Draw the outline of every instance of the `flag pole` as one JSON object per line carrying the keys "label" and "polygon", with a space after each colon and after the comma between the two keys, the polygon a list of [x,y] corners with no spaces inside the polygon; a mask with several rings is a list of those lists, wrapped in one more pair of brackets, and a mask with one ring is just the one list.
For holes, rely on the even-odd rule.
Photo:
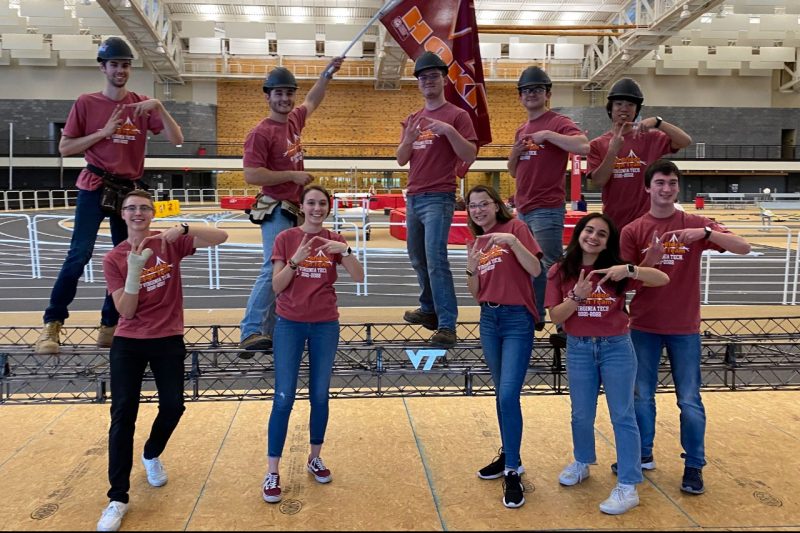
{"label": "flag pole", "polygon": [[[345,57],[347,54],[355,44],[378,19],[384,16],[396,6],[404,0],[389,0],[385,5],[381,7],[353,39],[340,55],[340,57]],[[330,77],[331,75],[330,71],[332,67],[328,67],[322,74],[326,77]]]}

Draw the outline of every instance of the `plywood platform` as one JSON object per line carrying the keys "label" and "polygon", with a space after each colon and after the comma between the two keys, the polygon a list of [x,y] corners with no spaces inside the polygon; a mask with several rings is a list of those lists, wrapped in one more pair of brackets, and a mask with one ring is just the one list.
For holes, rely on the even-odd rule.
{"label": "plywood platform", "polygon": [[[730,529],[800,529],[800,458],[800,393],[794,392],[707,393],[704,397],[708,414],[706,495],[688,496],[679,491],[681,471],[677,410],[673,394],[658,394],[659,420],[655,454],[657,466],[640,486],[641,506],[618,518],[604,515],[596,508],[616,482],[608,466],[615,460],[613,434],[603,398],[600,402],[597,430],[598,462],[584,484],[569,488],[558,485],[557,474],[571,459],[569,397],[522,397],[525,428],[522,451],[526,503],[521,509],[505,509],[502,504],[502,480],[484,481],[475,472],[492,459],[500,442],[492,397],[333,400],[324,458],[333,473],[333,483],[321,486],[304,470],[308,446],[308,402],[298,402],[292,415],[282,467],[284,501],[275,505],[262,502],[260,488],[266,465],[265,429],[270,407],[269,401],[191,403],[162,458],[170,476],[168,485],[157,489],[149,486],[137,456],[132,474],[131,505],[122,530],[515,530],[544,529],[635,530]],[[6,428],[0,441],[0,477],[4,491],[0,503],[0,530],[92,530],[106,502],[108,405],[51,405],[0,407],[0,427]],[[148,404],[141,407],[135,452],[138,456],[157,407]]]}

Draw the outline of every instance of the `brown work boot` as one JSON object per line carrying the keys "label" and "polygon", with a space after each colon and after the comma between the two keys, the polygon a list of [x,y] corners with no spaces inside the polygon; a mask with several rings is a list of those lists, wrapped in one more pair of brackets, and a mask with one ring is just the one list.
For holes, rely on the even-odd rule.
{"label": "brown work boot", "polygon": [[114,333],[117,325],[112,326],[108,326],[100,324],[98,331],[96,345],[97,347],[106,348],[110,348],[112,344]]}
{"label": "brown work boot", "polygon": [[60,331],[64,323],[60,321],[53,321],[45,323],[39,338],[36,343],[35,348],[35,352],[38,354],[56,354],[59,352],[60,336]]}
{"label": "brown work boot", "polygon": [[445,348],[450,348],[456,345],[457,339],[455,331],[450,329],[438,329],[430,339],[429,341],[432,345]]}
{"label": "brown work boot", "polygon": [[423,312],[421,308],[418,308],[412,311],[406,311],[403,317],[406,322],[417,325],[421,325],[427,329],[434,331],[438,328],[438,316],[434,313]]}
{"label": "brown work boot", "polygon": [[242,359],[251,359],[255,354],[255,352],[268,352],[272,350],[272,337],[268,335],[264,335],[257,333],[255,333],[250,335],[239,343],[239,348],[246,351],[239,352],[238,357]]}

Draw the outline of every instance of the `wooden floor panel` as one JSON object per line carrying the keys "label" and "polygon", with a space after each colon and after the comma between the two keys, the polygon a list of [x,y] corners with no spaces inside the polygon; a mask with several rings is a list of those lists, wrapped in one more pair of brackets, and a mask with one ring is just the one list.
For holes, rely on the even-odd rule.
{"label": "wooden floor panel", "polygon": [[[599,402],[596,429],[597,464],[591,467],[591,477],[577,487],[560,487],[557,474],[572,458],[568,396],[524,396],[522,402],[525,427],[522,450],[526,503],[521,509],[505,509],[502,504],[502,480],[480,480],[475,472],[493,458],[500,443],[493,397],[333,399],[323,457],[334,475],[331,484],[319,485],[304,468],[308,451],[308,401],[298,401],[291,417],[281,472],[285,500],[276,506],[262,502],[259,488],[266,469],[266,428],[271,401],[191,403],[162,458],[170,476],[168,485],[154,489],[147,484],[139,456],[157,408],[151,404],[142,405],[137,430],[129,509],[122,530],[524,530],[528,529],[657,530],[711,529],[792,530],[800,528],[800,485],[797,474],[800,470],[800,392],[707,393],[704,398],[708,413],[706,495],[688,496],[679,490],[682,465],[674,394],[657,395],[659,413],[655,452],[657,467],[639,487],[641,505],[623,516],[604,516],[597,507],[616,482],[608,466],[616,460],[610,423],[604,399]],[[15,428],[0,439],[0,478],[4,489],[0,504],[0,530],[92,530],[106,501],[108,405],[0,406],[0,425]]]}

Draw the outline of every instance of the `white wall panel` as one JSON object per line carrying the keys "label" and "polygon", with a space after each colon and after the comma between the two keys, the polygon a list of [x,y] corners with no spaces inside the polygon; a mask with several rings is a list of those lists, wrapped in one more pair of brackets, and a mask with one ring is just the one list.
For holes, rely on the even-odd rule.
{"label": "white wall panel", "polygon": [[540,59],[546,57],[546,44],[542,43],[521,43],[509,42],[509,59]]}
{"label": "white wall panel", "polygon": [[231,54],[238,55],[258,55],[265,56],[269,54],[268,49],[268,43],[266,39],[229,38],[229,50]]}
{"label": "white wall panel", "polygon": [[63,0],[20,0],[20,6],[19,15],[27,17],[52,17],[61,12],[65,12]]}
{"label": "white wall panel", "polygon": [[225,22],[225,36],[229,38],[252,39],[265,39],[266,29],[265,25],[262,23],[250,22]]}
{"label": "white wall panel", "polygon": [[316,24],[276,24],[276,38],[279,40],[286,40],[290,41],[299,40],[307,40],[316,41]]}
{"label": "white wall panel", "polygon": [[501,43],[497,42],[480,42],[479,45],[482,58],[491,59],[496,59],[501,58]]}
{"label": "white wall panel", "polygon": [[4,49],[29,50],[41,50],[43,47],[43,35],[39,34],[15,34],[5,33],[1,35]]}
{"label": "white wall panel", "polygon": [[[325,40],[325,56],[330,57],[336,57],[341,55],[350,43],[352,41],[336,40]],[[363,42],[360,40],[355,43],[348,53],[348,57],[358,57],[363,56]]]}
{"label": "white wall panel", "polygon": [[213,21],[181,21],[181,28],[180,33],[182,37],[191,38],[211,38],[215,37],[215,33],[214,28],[216,23]]}
{"label": "white wall panel", "polygon": [[66,35],[52,34],[52,49],[64,51],[84,51],[89,50],[95,53],[95,46],[90,35]]}
{"label": "white wall panel", "polygon": [[279,38],[277,42],[277,53],[281,55],[308,56],[316,56],[316,43],[312,40],[282,40]]}
{"label": "white wall panel", "polygon": [[554,46],[554,59],[583,59],[585,54],[583,44],[557,43]]}
{"label": "white wall panel", "polygon": [[189,53],[214,54],[219,54],[221,49],[220,46],[220,39],[216,38],[189,38]]}

